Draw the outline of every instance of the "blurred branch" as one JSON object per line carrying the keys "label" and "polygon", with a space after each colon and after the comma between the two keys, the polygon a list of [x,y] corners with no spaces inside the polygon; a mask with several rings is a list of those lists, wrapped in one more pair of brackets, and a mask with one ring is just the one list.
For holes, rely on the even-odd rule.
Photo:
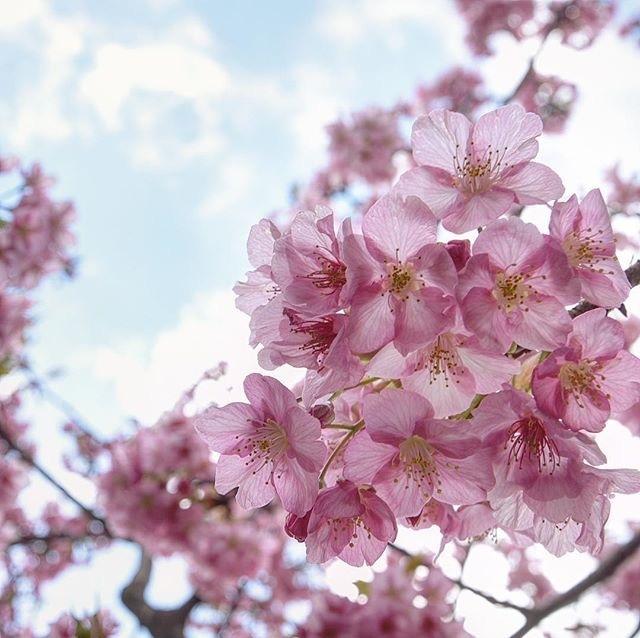
{"label": "blurred branch", "polygon": [[526,623],[510,638],[523,638],[532,629],[549,616],[566,606],[577,601],[587,590],[611,577],[622,564],[640,548],[640,531],[632,539],[600,563],[599,567],[586,577],[564,593],[560,594],[542,606],[529,610]]}
{"label": "blurred branch", "polygon": [[81,542],[102,537],[106,535],[105,533],[89,533],[81,535],[74,535],[66,533],[51,533],[44,535],[34,535],[30,534],[21,536],[15,539],[8,544],[8,547],[11,547],[36,543],[44,543],[48,544],[55,541],[64,540],[71,542]]}
{"label": "blurred branch", "polygon": [[223,638],[226,631],[229,628],[234,615],[238,608],[243,597],[245,582],[241,581],[238,586],[226,616],[219,628],[217,634],[217,638]]}
{"label": "blurred branch", "polygon": [[[484,599],[488,602],[494,605],[515,610],[527,617],[527,619],[532,610],[520,606],[510,602],[501,600],[496,598],[491,595],[476,589],[463,583],[460,579],[456,579],[450,578],[449,580],[458,587],[463,590],[466,590]],[[403,548],[393,543],[389,543],[388,546],[395,551],[410,559],[415,559],[415,556]]]}
{"label": "blurred branch", "polygon": [[189,616],[194,607],[202,601],[195,593],[181,605],[177,608],[166,610],[155,609],[145,601],[145,592],[150,581],[152,566],[152,558],[142,549],[139,566],[131,581],[124,588],[121,593],[121,599],[123,603],[137,618],[141,626],[145,627],[154,638],[184,638],[184,629]]}
{"label": "blurred branch", "polygon": [[79,500],[72,494],[56,479],[45,469],[37,463],[30,453],[23,449],[14,442],[4,429],[4,425],[0,421],[0,438],[4,440],[10,449],[16,452],[24,462],[30,466],[67,498],[71,502],[73,503],[91,519],[101,524],[105,535],[111,536],[107,528],[106,521],[90,508]]}

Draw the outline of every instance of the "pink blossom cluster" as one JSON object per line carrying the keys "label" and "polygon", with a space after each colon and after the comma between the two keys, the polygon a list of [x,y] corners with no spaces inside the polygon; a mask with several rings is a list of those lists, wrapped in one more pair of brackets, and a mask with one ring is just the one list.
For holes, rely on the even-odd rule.
{"label": "pink blossom cluster", "polygon": [[141,427],[134,436],[110,445],[111,467],[97,478],[99,501],[108,518],[110,530],[121,536],[133,538],[155,554],[170,554],[183,548],[192,527],[200,523],[207,504],[207,487],[213,479],[215,466],[210,460],[207,451],[200,445],[189,420],[179,406],[166,414],[152,428]]}
{"label": "pink blossom cluster", "polygon": [[60,618],[50,625],[47,638],[77,638],[80,636],[86,636],[89,638],[105,638],[116,637],[118,634],[119,625],[108,611],[101,610],[93,614],[81,617],[77,617],[68,613],[63,614]]}
{"label": "pink blossom cluster", "polygon": [[366,598],[366,604],[361,600],[354,602],[326,591],[318,592],[312,599],[312,610],[305,625],[299,629],[300,638],[323,638],[327,636],[338,636],[346,638],[367,638],[371,636],[382,636],[390,638],[404,638],[410,636],[429,636],[435,638],[463,638],[469,636],[460,622],[453,620],[453,606],[450,594],[455,585],[445,576],[439,568],[432,564],[427,568],[422,564],[419,569],[404,560],[399,561],[391,556],[386,571],[375,575],[372,582],[358,582],[362,598]]}
{"label": "pink blossom cluster", "polygon": [[[416,165],[400,177],[396,185],[369,208],[357,230],[348,218],[338,224],[326,206],[299,212],[284,232],[265,219],[251,229],[248,246],[253,270],[236,289],[239,308],[251,315],[251,345],[260,346],[258,361],[267,371],[286,364],[305,370],[305,378],[296,394],[271,377],[251,373],[243,383],[248,402],[210,407],[195,419],[195,426],[210,448],[220,454],[215,477],[216,490],[224,495],[237,487],[236,502],[246,510],[265,506],[277,496],[288,513],[286,533],[306,543],[308,560],[322,564],[336,556],[353,565],[372,564],[396,536],[398,523],[414,527],[439,526],[446,539],[482,535],[494,528],[504,529],[519,545],[538,541],[558,556],[573,549],[600,552],[612,494],[640,492],[640,472],[600,468],[607,461],[592,435],[640,401],[640,361],[627,351],[622,325],[606,313],[625,301],[631,286],[618,261],[608,211],[599,189],[561,201],[563,184],[553,169],[534,161],[543,124],[540,117],[514,104],[483,115],[475,123],[458,113],[439,109],[416,119],[411,144]],[[547,204],[551,209],[548,234],[508,213],[531,204]],[[438,222],[456,234],[479,228],[473,243],[461,238],[438,242]],[[583,299],[598,307],[573,317],[567,308]]]}
{"label": "pink blossom cluster", "polygon": [[488,99],[481,76],[475,72],[459,67],[454,67],[448,71],[431,84],[422,84],[417,87],[414,100],[408,109],[415,117],[427,113],[437,108],[441,108],[462,113],[467,116],[472,116]]}
{"label": "pink blossom cluster", "polygon": [[559,133],[563,131],[577,97],[577,87],[573,84],[555,76],[546,76],[533,71],[527,75],[525,81],[516,94],[515,99],[527,110],[538,114],[543,121],[545,132],[552,133]]}
{"label": "pink blossom cluster", "polygon": [[613,214],[636,215],[640,215],[640,180],[636,174],[629,177],[625,177],[621,174],[619,166],[616,165],[607,172],[607,180],[610,185],[610,193],[607,201],[611,209]]}
{"label": "pink blossom cluster", "polygon": [[61,269],[71,273],[71,259],[68,252],[74,240],[69,228],[74,216],[73,206],[67,202],[58,202],[51,198],[50,191],[53,181],[44,174],[38,163],[29,168],[22,168],[18,159],[9,157],[0,157],[0,182],[10,188],[0,195],[0,377],[16,364],[23,346],[25,330],[30,322],[28,315],[31,303],[25,296],[25,290],[35,287],[44,276]]}
{"label": "pink blossom cluster", "polygon": [[561,33],[562,42],[577,49],[583,49],[589,47],[611,20],[616,6],[614,0],[554,0],[549,4],[549,9],[552,15],[547,25],[542,29],[543,33],[556,29]]}
{"label": "pink blossom cluster", "polygon": [[525,25],[533,20],[535,12],[535,5],[534,0],[456,0],[457,6],[468,26],[466,41],[475,55],[489,55],[493,53],[488,41],[493,34],[499,31],[504,31],[509,33],[519,40],[526,36]]}
{"label": "pink blossom cluster", "polygon": [[17,183],[8,193],[8,204],[3,197],[0,230],[0,287],[32,288],[47,274],[59,270],[71,271],[72,263],[69,251],[73,243],[70,225],[75,215],[73,205],[69,202],[59,202],[52,199],[50,193],[53,180],[43,172],[38,164],[23,169],[17,160],[0,158],[0,175]]}
{"label": "pink blossom cluster", "polygon": [[400,134],[397,113],[378,108],[372,108],[351,114],[349,120],[338,120],[327,127],[329,139],[329,160],[328,173],[343,182],[358,179],[373,184],[389,181],[394,175],[393,157],[396,152],[403,148],[404,142]]}

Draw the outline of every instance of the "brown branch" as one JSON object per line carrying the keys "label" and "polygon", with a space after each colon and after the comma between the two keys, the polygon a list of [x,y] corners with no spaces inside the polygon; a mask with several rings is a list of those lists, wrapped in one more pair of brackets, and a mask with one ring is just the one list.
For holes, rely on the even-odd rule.
{"label": "brown branch", "polygon": [[244,593],[245,581],[241,580],[236,590],[235,594],[225,618],[218,629],[217,638],[223,638],[226,631],[230,626],[234,615],[239,607],[241,601]]}
{"label": "brown branch", "polygon": [[516,611],[528,618],[532,611],[532,609],[526,608],[506,600],[498,599],[491,595],[475,588],[455,579],[449,579],[462,590],[466,590],[475,595],[482,598],[491,604]]}
{"label": "brown branch", "polygon": [[81,535],[74,535],[62,532],[58,533],[55,532],[44,535],[37,535],[33,534],[23,535],[15,539],[8,544],[8,547],[27,545],[35,543],[44,543],[48,544],[56,541],[65,540],[73,543],[76,542],[81,542],[92,539],[98,539],[104,537],[105,533],[95,533],[91,532]]}
{"label": "brown branch", "polygon": [[560,594],[542,606],[529,611],[526,622],[521,629],[511,636],[511,638],[523,638],[532,629],[549,616],[566,606],[577,601],[587,590],[611,577],[622,564],[640,548],[640,531],[629,542],[622,546],[618,550],[602,561],[598,568],[582,580],[565,592]]}
{"label": "brown branch", "polygon": [[121,591],[121,601],[138,620],[141,626],[145,627],[154,638],[184,638],[184,629],[189,616],[194,607],[202,601],[195,593],[177,608],[166,610],[155,609],[145,601],[145,592],[149,583],[152,567],[152,558],[142,549],[139,567],[129,584]]}
{"label": "brown branch", "polygon": [[15,451],[25,463],[29,465],[51,484],[71,502],[73,503],[91,519],[101,525],[105,535],[110,536],[105,520],[96,513],[89,507],[79,500],[72,494],[56,479],[45,469],[37,463],[30,453],[23,449],[16,443],[11,438],[4,428],[3,424],[0,421],[0,439],[4,440],[11,450]]}
{"label": "brown branch", "polygon": [[[488,602],[494,605],[499,606],[517,611],[522,614],[527,618],[531,610],[520,606],[510,602],[498,599],[489,594],[483,592],[465,584],[461,580],[449,578],[450,581],[461,589],[466,590],[484,599]],[[415,556],[403,548],[393,543],[388,543],[389,547],[403,556],[410,559],[415,559]]]}

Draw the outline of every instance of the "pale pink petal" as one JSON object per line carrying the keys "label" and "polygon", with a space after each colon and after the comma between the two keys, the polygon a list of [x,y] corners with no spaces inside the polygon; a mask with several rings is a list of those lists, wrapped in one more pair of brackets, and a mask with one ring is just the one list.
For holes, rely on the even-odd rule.
{"label": "pale pink petal", "polygon": [[265,265],[270,265],[273,254],[275,241],[282,235],[273,222],[267,219],[263,219],[257,224],[253,225],[250,231],[247,244],[248,257],[251,264],[255,269]]}
{"label": "pale pink petal", "polygon": [[523,205],[540,204],[556,200],[564,193],[564,186],[560,177],[551,168],[536,162],[529,162],[509,172],[501,178],[499,183],[500,187],[513,191],[517,202]]}
{"label": "pale pink petal", "polygon": [[460,234],[488,224],[509,210],[514,201],[514,196],[511,191],[494,188],[486,192],[472,195],[464,202],[459,202],[455,209],[443,219],[443,226],[449,231]]}
{"label": "pale pink petal", "polygon": [[511,166],[534,159],[538,151],[538,144],[535,138],[542,133],[543,127],[541,118],[533,113],[528,113],[518,104],[511,104],[485,114],[479,118],[474,127],[472,137],[476,151],[479,155],[491,148],[501,159],[503,166]]}
{"label": "pale pink petal", "polygon": [[238,504],[245,509],[252,509],[264,506],[273,499],[275,492],[271,479],[271,463],[263,463],[262,459],[247,460],[238,456],[232,456],[222,455],[216,464],[215,487],[219,493],[225,494],[235,487],[239,487],[236,497]]}
{"label": "pale pink petal", "polygon": [[397,454],[397,447],[373,441],[365,430],[357,435],[348,445],[345,452],[345,458],[344,477],[356,484],[371,484],[375,474]]}
{"label": "pale pink petal", "polygon": [[195,418],[194,426],[196,430],[204,440],[211,450],[224,454],[228,454],[238,448],[239,443],[244,437],[253,433],[255,429],[254,423],[261,420],[258,412],[251,406],[244,403],[232,403],[222,408],[213,405],[205,410]]}
{"label": "pale pink petal", "polygon": [[497,392],[501,388],[503,383],[508,382],[512,376],[518,373],[520,365],[516,360],[499,353],[495,353],[472,343],[458,349],[458,354],[463,363],[473,376],[475,381],[475,389],[478,394],[486,394]]}
{"label": "pale pink petal", "polygon": [[283,457],[273,475],[273,482],[277,493],[286,511],[302,516],[311,509],[318,493],[318,473],[305,471],[294,458]]}
{"label": "pale pink petal", "polygon": [[452,325],[452,317],[449,311],[454,302],[453,297],[441,293],[437,288],[427,287],[410,296],[405,300],[395,302],[395,333],[394,344],[400,353],[405,355],[419,347],[428,343]]}
{"label": "pale pink petal", "polygon": [[348,337],[352,350],[357,353],[367,353],[372,352],[392,341],[395,333],[394,327],[395,319],[391,309],[389,297],[376,290],[364,290],[356,295],[353,300],[348,325]]}
{"label": "pale pink petal", "polygon": [[432,407],[426,399],[416,393],[393,389],[387,389],[379,394],[370,394],[365,397],[363,411],[367,431],[374,441],[395,445],[412,435],[416,421],[433,416]]}
{"label": "pale pink petal", "polygon": [[471,123],[463,114],[445,110],[436,110],[426,115],[418,118],[413,125],[411,140],[414,158],[419,165],[435,167],[453,174],[454,156],[464,156],[472,127]]}
{"label": "pale pink petal", "polygon": [[404,200],[400,196],[386,195],[378,200],[368,211],[364,216],[362,225],[365,241],[368,249],[374,257],[380,261],[405,261],[417,253],[424,245],[434,243],[436,239],[437,221],[431,212],[422,201],[415,197],[409,197]]}
{"label": "pale pink petal", "polygon": [[481,232],[474,243],[472,248],[474,256],[485,253],[489,255],[491,262],[503,270],[522,264],[533,257],[544,244],[543,236],[534,224],[523,222],[520,218],[499,219]]}
{"label": "pale pink petal", "polygon": [[437,219],[442,219],[450,213],[463,198],[459,190],[453,186],[452,178],[449,173],[437,173],[432,169],[420,166],[409,170],[402,174],[393,190],[404,198],[411,196],[416,196],[428,206]]}
{"label": "pale pink petal", "polygon": [[458,277],[456,268],[450,255],[446,248],[441,244],[431,244],[423,247],[418,253],[413,262],[416,273],[420,275],[427,286],[435,286],[446,292],[453,293],[455,287],[458,282]]}
{"label": "pale pink petal", "polygon": [[522,313],[522,320],[519,325],[514,326],[512,336],[514,341],[525,348],[539,350],[551,350],[563,346],[572,328],[572,323],[569,315],[564,306],[554,298],[541,296],[532,301],[528,300],[526,306],[528,310]]}
{"label": "pale pink petal", "polygon": [[615,308],[619,306],[628,298],[631,288],[627,277],[616,258],[602,258],[597,264],[597,270],[582,268],[576,269],[581,285],[582,295],[587,301],[605,308]]}
{"label": "pale pink petal", "polygon": [[480,341],[485,345],[500,352],[506,352],[513,341],[512,330],[503,311],[499,307],[497,302],[489,290],[482,288],[473,288],[464,298],[461,305],[462,316],[466,327],[477,335]]}
{"label": "pale pink petal", "polygon": [[243,385],[246,396],[250,403],[264,413],[271,416],[278,423],[284,422],[287,413],[291,407],[297,406],[296,399],[292,392],[276,379],[255,373],[251,373],[246,377]]}
{"label": "pale pink petal", "polygon": [[640,360],[626,350],[621,350],[616,357],[605,365],[601,372],[604,377],[602,387],[609,397],[612,412],[615,416],[629,409],[640,400]]}
{"label": "pale pink petal", "polygon": [[453,378],[444,374],[433,374],[428,370],[423,369],[403,379],[403,388],[420,394],[429,400],[433,407],[435,417],[442,418],[463,412],[469,405],[476,392],[476,385],[473,377],[468,371],[462,370]]}
{"label": "pale pink petal", "polygon": [[624,331],[620,323],[608,317],[605,310],[601,308],[596,308],[580,315],[573,320],[573,330],[572,339],[576,339],[582,349],[582,357],[592,359],[605,358],[609,359],[616,356],[619,351],[624,348],[625,342]]}

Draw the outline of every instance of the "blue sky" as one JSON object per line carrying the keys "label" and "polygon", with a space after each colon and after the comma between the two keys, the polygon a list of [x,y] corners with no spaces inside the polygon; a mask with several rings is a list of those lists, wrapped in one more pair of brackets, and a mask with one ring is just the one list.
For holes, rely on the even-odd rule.
{"label": "blue sky", "polygon": [[[0,27],[0,151],[40,161],[59,179],[56,193],[76,201],[79,272],[73,282],[52,281],[39,294],[30,352],[39,370],[62,366],[66,375],[55,385],[103,434],[121,431],[130,415],[151,423],[202,370],[225,358],[231,363],[229,377],[209,393],[218,400],[236,396],[242,376],[256,366],[244,317],[234,310],[230,287],[246,271],[245,242],[249,226],[260,217],[286,205],[290,184],[309,175],[324,162],[324,125],[337,116],[373,104],[389,105],[410,95],[418,82],[431,80],[453,63],[467,63],[487,74],[492,91],[506,95],[521,76],[532,48],[516,46],[507,36],[495,39],[499,57],[483,62],[472,61],[463,42],[463,28],[450,0],[382,0],[241,2],[156,0],[84,1],[0,0],[3,18]],[[638,49],[609,35],[583,55],[560,48],[553,38],[540,58],[540,68],[578,82],[581,100],[564,138],[543,137],[541,157],[561,173],[569,190],[581,192],[600,184],[603,170],[621,158],[627,172],[640,166],[638,106],[639,79],[622,76],[620,70],[638,67]],[[49,445],[45,462],[55,468],[53,454],[62,444],[56,436],[59,415],[37,403],[30,408],[37,419],[34,434]],[[68,483],[88,496],[91,489],[66,475]],[[637,459],[639,450],[628,441],[624,448]],[[638,2],[627,1],[623,10],[629,12]]]}

